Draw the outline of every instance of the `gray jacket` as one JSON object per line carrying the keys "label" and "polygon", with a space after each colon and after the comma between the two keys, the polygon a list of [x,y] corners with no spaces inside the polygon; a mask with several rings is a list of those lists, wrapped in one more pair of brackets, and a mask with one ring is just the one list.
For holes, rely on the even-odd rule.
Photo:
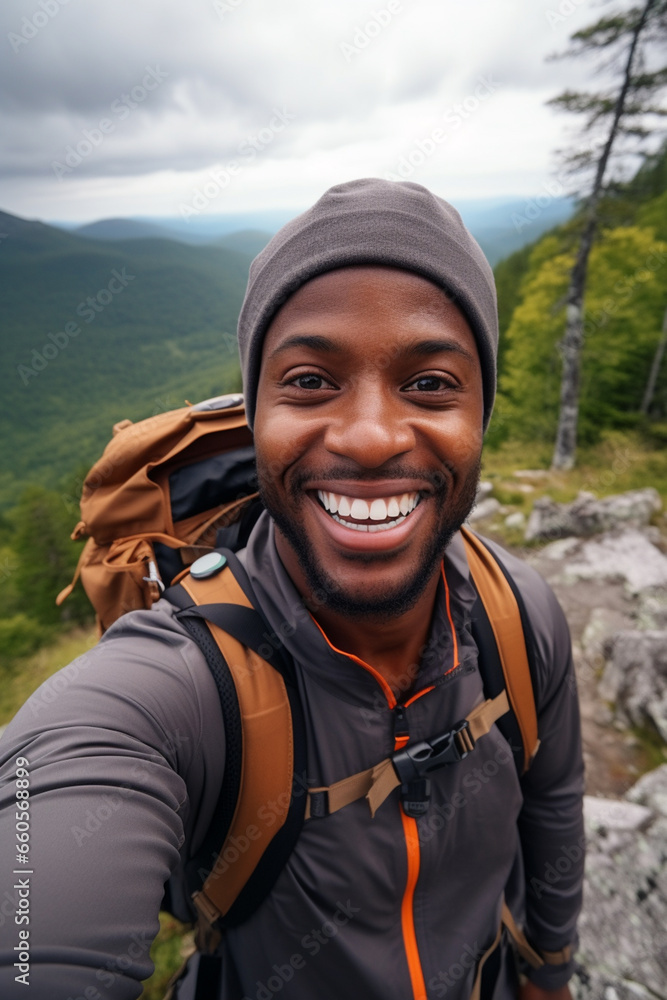
{"label": "gray jacket", "polygon": [[[503,553],[527,605],[538,650],[537,703],[541,747],[530,771],[520,781],[507,744],[495,726],[466,759],[433,774],[431,805],[423,819],[405,822],[396,789],[372,819],[363,799],[326,818],[307,821],[294,851],[268,898],[245,924],[228,932],[224,940],[224,985],[216,1000],[383,998],[469,998],[478,958],[496,937],[503,895],[536,947],[555,951],[574,941],[583,870],[582,792],[583,776],[578,709],[568,629],[553,593],[530,567]],[[211,821],[224,772],[225,740],[217,691],[204,657],[163,600],[150,611],[125,614],[94,648],[44,683],[14,718],[0,742],[0,997],[39,1000],[131,1000],[153,969],[149,956],[165,882],[171,877],[172,903],[181,919],[192,914],[182,875],[182,863],[197,849]],[[283,643],[295,661],[307,725],[308,761],[304,784],[327,785],[379,762],[393,750],[396,713],[373,675],[327,642],[307,612],[276,554],[271,519],[263,514],[242,557],[275,643]],[[441,582],[430,634],[405,713],[411,738],[426,738],[452,727],[484,698],[469,622],[474,597],[459,536],[447,550],[444,565],[456,638],[454,643]],[[20,756],[29,772],[29,863],[18,862],[15,771]],[[505,947],[493,996],[497,1000],[516,996],[515,970]],[[532,977],[544,986],[557,987],[570,977],[572,964],[545,967]],[[193,959],[178,997],[191,998],[198,963]],[[29,992],[17,978],[29,954]],[[276,804],[267,803],[261,822],[275,822]]]}

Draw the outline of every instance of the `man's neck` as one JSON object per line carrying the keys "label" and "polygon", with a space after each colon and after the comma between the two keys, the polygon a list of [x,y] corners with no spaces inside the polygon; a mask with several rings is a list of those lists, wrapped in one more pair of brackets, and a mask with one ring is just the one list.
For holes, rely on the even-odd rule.
{"label": "man's neck", "polygon": [[416,681],[423,649],[428,639],[438,581],[437,576],[430,583],[415,606],[400,616],[389,621],[357,620],[345,618],[326,608],[318,609],[314,616],[330,643],[342,651],[354,655],[375,669],[387,682],[399,701],[407,695]]}
{"label": "man's neck", "polygon": [[366,617],[360,619],[347,616],[320,603],[315,597],[293,551],[281,534],[276,531],[276,545],[282,562],[295,585],[330,644],[342,651],[358,658],[376,670],[387,682],[400,701],[413,686],[416,679],[423,649],[428,639],[436,594],[441,573],[440,565],[430,578],[419,599],[410,609],[391,619]]}

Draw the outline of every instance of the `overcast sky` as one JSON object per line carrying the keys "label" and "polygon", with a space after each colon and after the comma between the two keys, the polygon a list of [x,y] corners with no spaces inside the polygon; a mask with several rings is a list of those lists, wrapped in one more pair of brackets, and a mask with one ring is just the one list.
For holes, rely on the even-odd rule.
{"label": "overcast sky", "polygon": [[545,106],[546,99],[588,78],[588,67],[572,61],[545,62],[547,54],[566,47],[570,33],[602,15],[598,0],[200,0],[3,0],[0,15],[3,56],[0,62],[0,208],[23,217],[84,222],[112,216],[168,216],[306,207],[332,184],[359,176],[401,177],[422,183],[449,200],[538,195],[555,172],[554,150],[563,143],[568,120]]}

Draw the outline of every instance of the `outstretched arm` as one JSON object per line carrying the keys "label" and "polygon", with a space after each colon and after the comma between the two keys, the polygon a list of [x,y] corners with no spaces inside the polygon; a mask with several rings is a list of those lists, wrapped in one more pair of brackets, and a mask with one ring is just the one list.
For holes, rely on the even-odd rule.
{"label": "outstretched arm", "polygon": [[[141,982],[153,972],[149,949],[158,929],[158,914],[166,880],[179,862],[179,854],[190,819],[190,806],[197,807],[206,765],[202,761],[201,734],[206,724],[222,737],[218,698],[206,665],[197,673],[196,648],[174,629],[156,627],[161,616],[141,613],[142,629],[128,621],[91,651],[53,677],[33,695],[8,727],[0,745],[0,995],[8,1000],[29,995],[34,1000],[85,996],[89,1000],[132,1000],[141,994]],[[29,816],[29,864],[16,861],[16,759],[27,760],[28,783],[20,797]],[[21,944],[29,956],[29,978],[18,983],[15,946]],[[29,921],[15,922],[17,906],[28,913]],[[210,680],[212,691],[200,690]]]}

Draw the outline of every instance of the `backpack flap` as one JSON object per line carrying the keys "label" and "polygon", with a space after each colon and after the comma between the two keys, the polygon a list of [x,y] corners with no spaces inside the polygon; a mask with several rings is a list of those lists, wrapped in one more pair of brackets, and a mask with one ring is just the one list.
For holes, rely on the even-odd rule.
{"label": "backpack flap", "polygon": [[254,497],[254,451],[241,395],[230,395],[160,414],[135,424],[125,420],[115,426],[113,438],[86,477],[81,498],[82,520],[71,537],[78,539],[89,536],[72,583],[58,595],[57,604],[64,602],[80,575],[87,594],[96,611],[101,632],[126,611],[150,607],[170,581],[204,551],[215,546],[217,530],[239,519]]}

